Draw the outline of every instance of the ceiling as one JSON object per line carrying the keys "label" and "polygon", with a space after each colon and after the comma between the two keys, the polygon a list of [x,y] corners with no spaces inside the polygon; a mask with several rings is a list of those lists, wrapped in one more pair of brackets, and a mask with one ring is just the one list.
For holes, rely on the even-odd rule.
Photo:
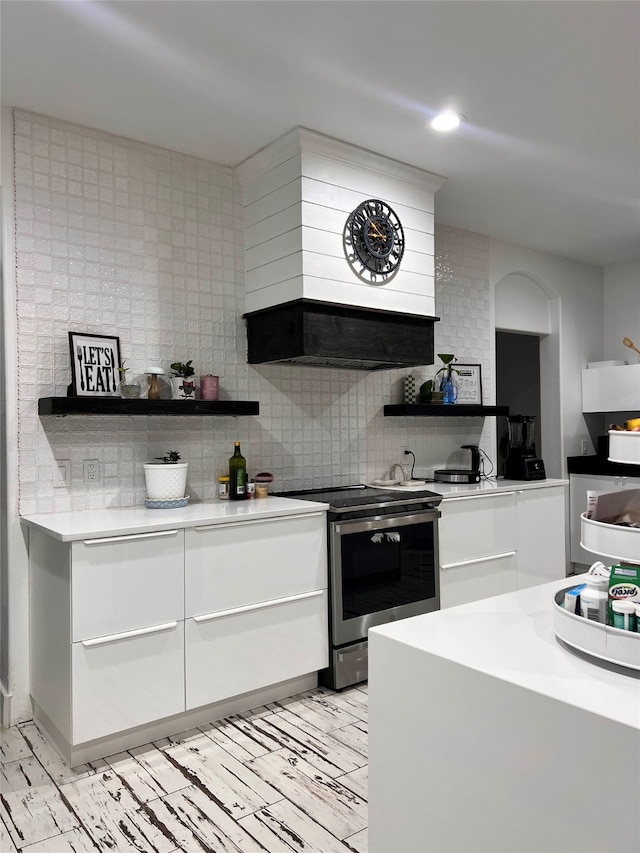
{"label": "ceiling", "polygon": [[[427,0],[297,0],[162,0],[95,2],[91,0],[3,0],[1,12],[1,84],[2,102],[233,166],[294,127],[300,125],[447,177],[435,200],[437,221],[489,235],[505,241],[602,266],[638,256],[640,239],[640,2],[561,0]],[[467,119],[456,135],[436,134],[427,122],[444,105],[456,107]]]}

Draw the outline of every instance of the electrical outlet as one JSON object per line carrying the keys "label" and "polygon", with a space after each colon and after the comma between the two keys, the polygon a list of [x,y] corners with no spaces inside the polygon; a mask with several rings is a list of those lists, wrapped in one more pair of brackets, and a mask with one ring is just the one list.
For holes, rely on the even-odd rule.
{"label": "electrical outlet", "polygon": [[100,477],[99,460],[84,460],[83,466],[84,482],[86,484],[95,483],[99,482]]}
{"label": "electrical outlet", "polygon": [[581,442],[581,455],[588,455],[588,443],[587,439],[582,439]]}
{"label": "electrical outlet", "polygon": [[53,484],[54,488],[60,488],[70,485],[71,477],[71,464],[70,460],[56,460],[53,473]]}

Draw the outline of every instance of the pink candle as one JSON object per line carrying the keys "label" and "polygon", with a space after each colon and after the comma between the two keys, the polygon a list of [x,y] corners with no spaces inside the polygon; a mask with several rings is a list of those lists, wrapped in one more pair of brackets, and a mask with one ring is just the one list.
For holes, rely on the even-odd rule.
{"label": "pink candle", "polygon": [[200,376],[200,395],[203,400],[218,400],[219,382],[219,377],[210,374],[205,376]]}

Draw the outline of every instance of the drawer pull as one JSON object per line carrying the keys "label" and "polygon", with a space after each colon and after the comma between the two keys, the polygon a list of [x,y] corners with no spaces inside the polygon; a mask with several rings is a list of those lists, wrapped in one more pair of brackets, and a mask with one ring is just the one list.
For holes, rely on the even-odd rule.
{"label": "drawer pull", "polygon": [[202,525],[192,528],[197,532],[202,532],[212,530],[229,529],[230,525],[235,529],[242,526],[251,526],[269,523],[280,520],[293,521],[299,519],[314,518],[325,514],[325,510],[320,510],[311,512],[282,516],[274,516],[267,518],[260,518],[248,520],[236,521],[230,521],[227,517],[218,524]]}
{"label": "drawer pull", "polygon": [[486,499],[501,496],[512,496],[516,495],[516,491],[497,491],[487,494],[478,494],[450,497],[443,496],[443,504],[480,499]]}
{"label": "drawer pull", "polygon": [[84,641],[82,641],[82,645],[87,647],[105,644],[118,641],[124,639],[170,630],[177,626],[177,621],[153,626],[101,637]]}
{"label": "drawer pull", "polygon": [[97,545],[105,543],[128,541],[139,539],[166,537],[175,535],[179,531],[176,529],[168,530],[136,534],[128,534],[117,536],[84,540],[83,539],[83,544],[88,545]]}
{"label": "drawer pull", "polygon": [[245,606],[193,617],[195,622],[204,622],[216,619],[266,608],[286,603],[322,596],[325,591],[323,590],[314,591],[276,599],[266,602],[261,602]]}
{"label": "drawer pull", "polygon": [[441,564],[440,568],[443,570],[476,564],[509,557],[516,555],[517,552],[514,550],[512,551],[495,554],[484,557],[447,564]]}

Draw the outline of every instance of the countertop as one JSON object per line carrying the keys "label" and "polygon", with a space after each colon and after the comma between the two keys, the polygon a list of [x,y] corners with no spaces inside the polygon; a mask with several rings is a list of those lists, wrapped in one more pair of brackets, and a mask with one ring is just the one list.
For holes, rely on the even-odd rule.
{"label": "countertop", "polygon": [[[237,502],[225,501],[195,502],[179,509],[148,509],[143,506],[122,507],[29,515],[21,518],[23,525],[36,528],[61,541],[67,541],[151,532],[175,528],[185,528],[283,516],[329,509],[327,504],[316,501],[270,496],[265,498]],[[486,480],[476,484],[423,483],[413,487],[379,487],[385,491],[391,489],[408,493],[427,490],[440,494],[445,498],[544,488],[560,485],[568,485],[568,480],[548,479],[543,481],[524,481]]]}
{"label": "countertop", "polygon": [[622,476],[640,478],[640,469],[639,465],[611,462],[606,457],[597,455],[567,457],[568,474],[601,475],[613,477]]}
{"label": "countertop", "polygon": [[186,528],[230,523],[295,515],[329,509],[327,504],[271,496],[247,501],[225,501],[195,502],[183,508],[173,509],[149,509],[143,506],[138,506],[42,514],[21,517],[21,521],[27,526],[36,528],[61,541],[67,541],[144,533],[177,528]]}
{"label": "countertop", "polygon": [[426,490],[441,494],[445,500],[451,497],[455,497],[538,489],[556,486],[566,486],[570,483],[568,479],[548,479],[536,481],[524,481],[487,479],[475,484],[457,484],[429,482],[419,484],[415,486],[376,486],[372,483],[368,484],[376,488],[380,488],[386,491],[390,490],[408,492]]}
{"label": "countertop", "polygon": [[554,593],[581,582],[581,575],[523,590],[466,604],[370,629],[370,633],[386,637],[413,650],[418,650],[513,684],[541,695],[640,730],[640,673],[608,666],[580,656],[560,644],[554,633],[552,611]]}

